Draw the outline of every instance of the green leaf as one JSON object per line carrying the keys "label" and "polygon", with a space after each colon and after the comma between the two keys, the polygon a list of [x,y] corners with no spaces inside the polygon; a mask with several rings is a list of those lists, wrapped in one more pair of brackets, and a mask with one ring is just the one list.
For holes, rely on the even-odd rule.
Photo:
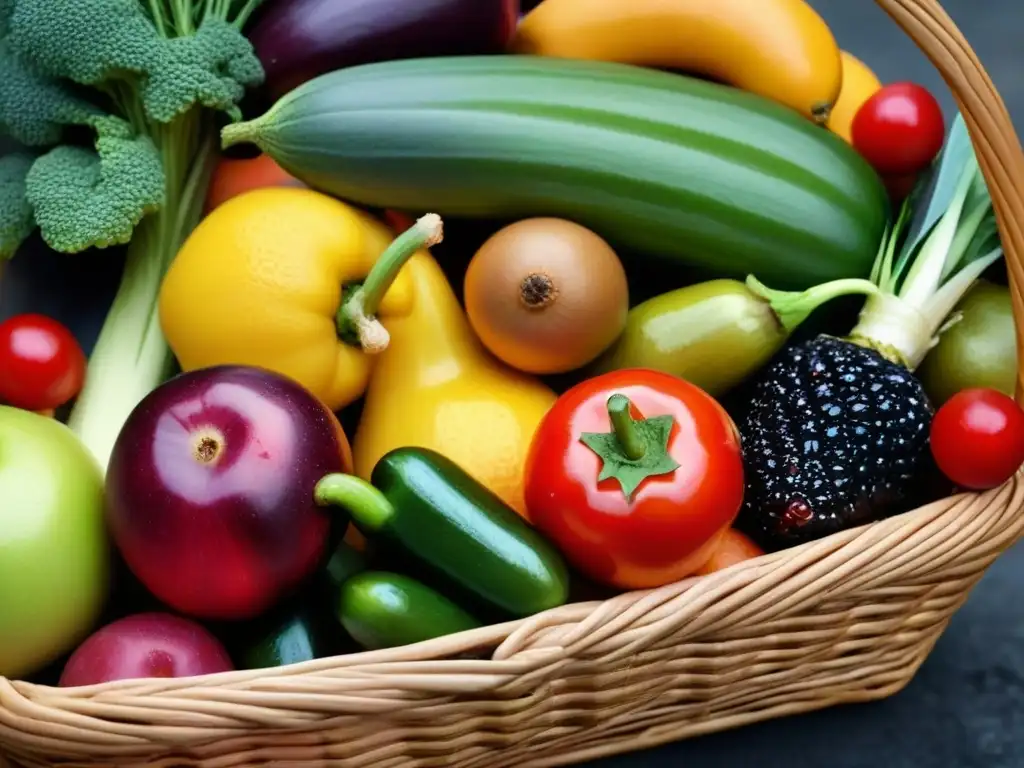
{"label": "green leaf", "polygon": [[976,260],[990,253],[995,249],[1001,247],[1001,240],[994,211],[990,206],[965,250],[959,266],[962,268],[967,266]]}
{"label": "green leaf", "polygon": [[[906,269],[910,260],[919,249],[954,201],[963,172],[973,155],[974,150],[962,115],[957,112],[941,155],[915,190],[915,212],[893,274],[898,278]],[[928,205],[921,205],[926,199]]]}
{"label": "green leaf", "polygon": [[634,421],[633,425],[646,449],[644,455],[638,459],[630,459],[625,453],[615,432],[581,434],[580,440],[604,461],[597,481],[613,478],[618,481],[627,499],[631,501],[639,485],[649,477],[668,474],[680,466],[668,453],[668,442],[674,422],[672,415],[665,415]]}

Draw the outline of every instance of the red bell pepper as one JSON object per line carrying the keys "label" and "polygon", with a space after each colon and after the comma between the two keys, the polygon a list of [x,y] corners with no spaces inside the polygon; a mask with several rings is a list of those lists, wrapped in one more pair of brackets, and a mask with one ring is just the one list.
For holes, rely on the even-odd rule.
{"label": "red bell pepper", "polygon": [[581,383],[563,394],[539,425],[526,463],[525,498],[530,521],[554,542],[581,572],[598,582],[625,589],[647,588],[663,585],[695,573],[708,560],[738,514],[743,499],[744,479],[740,438],[733,421],[717,401],[701,389],[677,377],[651,370],[631,369],[605,374]]}

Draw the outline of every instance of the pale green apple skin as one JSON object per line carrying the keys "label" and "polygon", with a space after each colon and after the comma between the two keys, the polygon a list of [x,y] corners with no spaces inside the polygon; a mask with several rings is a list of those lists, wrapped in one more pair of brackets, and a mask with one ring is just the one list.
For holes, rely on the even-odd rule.
{"label": "pale green apple skin", "polygon": [[104,480],[98,464],[69,429],[55,419],[0,405],[0,676],[15,680],[32,674],[72,649],[93,630],[107,595],[110,575],[110,547],[105,526],[103,500]]}

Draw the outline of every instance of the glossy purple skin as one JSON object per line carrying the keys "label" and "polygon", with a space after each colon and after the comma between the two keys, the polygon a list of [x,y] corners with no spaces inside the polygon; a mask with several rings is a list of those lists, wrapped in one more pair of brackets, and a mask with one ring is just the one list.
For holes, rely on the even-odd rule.
{"label": "glossy purple skin", "polygon": [[514,31],[520,13],[519,0],[281,0],[269,6],[247,33],[265,70],[268,90],[276,98],[312,77],[341,68],[396,59],[454,55],[483,55],[503,52]]}
{"label": "glossy purple skin", "polygon": [[331,520],[338,512],[319,508],[312,497],[316,483],[327,473],[352,471],[350,445],[335,416],[321,402],[292,380],[257,368],[222,366],[181,374],[150,393],[130,415],[114,447],[106,481],[108,525],[121,554],[140,582],[164,603],[182,613],[206,619],[244,619],[264,612],[312,573],[323,554]]}

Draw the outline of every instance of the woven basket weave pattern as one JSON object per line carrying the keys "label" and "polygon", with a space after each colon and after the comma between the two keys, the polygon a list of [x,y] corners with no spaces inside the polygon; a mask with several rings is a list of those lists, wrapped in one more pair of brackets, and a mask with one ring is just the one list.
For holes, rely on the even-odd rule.
{"label": "woven basket weave pattern", "polygon": [[[996,490],[946,499],[900,516],[653,591],[629,593],[604,602],[571,605],[528,619],[403,648],[320,660],[296,666],[181,680],[140,680],[66,690],[0,679],[0,750],[15,764],[29,766],[202,766],[206,768],[339,766],[389,768],[549,766],[566,764],[833,705],[889,697],[908,682],[985,569],[1024,534],[1024,474]],[[965,40],[935,0],[875,0],[920,46],[947,80],[964,115],[991,192],[1007,259],[1015,316],[1024,318],[1024,154],[1002,100]],[[1019,358],[1024,359],[1024,336],[1018,334]]]}

